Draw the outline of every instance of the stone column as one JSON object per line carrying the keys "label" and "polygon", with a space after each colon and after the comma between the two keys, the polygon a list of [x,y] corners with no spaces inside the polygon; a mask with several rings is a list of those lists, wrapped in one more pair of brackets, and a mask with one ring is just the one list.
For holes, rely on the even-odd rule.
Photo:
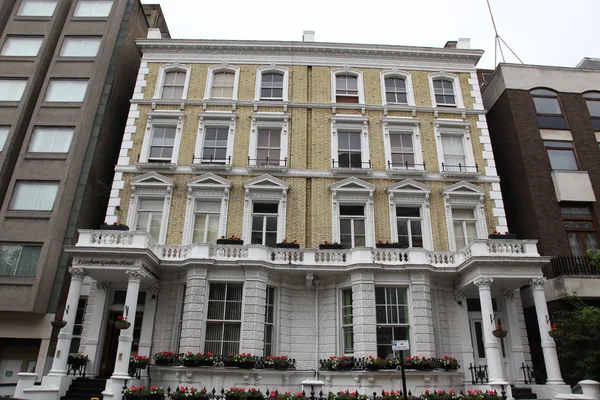
{"label": "stone column", "polygon": [[352,293],[353,328],[354,340],[354,356],[358,358],[377,355],[377,343],[375,299],[374,274],[366,271],[351,273]]}
{"label": "stone column", "polygon": [[421,273],[411,274],[411,285],[412,303],[414,319],[414,332],[415,344],[411,349],[411,355],[430,357],[436,357],[434,328],[432,304],[430,283],[428,274]]}
{"label": "stone column", "polygon": [[559,365],[555,342],[549,335],[549,331],[551,327],[550,320],[545,297],[544,288],[545,278],[531,279],[530,283],[532,290],[541,340],[541,343],[547,375],[547,379],[546,384],[564,385],[565,384],[562,378]]}
{"label": "stone column", "polygon": [[488,373],[490,385],[500,385],[506,383],[503,377],[502,359],[500,352],[499,340],[493,335],[492,331],[496,328],[495,323],[495,314],[494,314],[490,287],[494,279],[482,277],[475,280],[474,284],[478,287],[481,307],[483,332],[484,334],[484,343],[486,359],[488,364]]}
{"label": "stone column", "polygon": [[129,361],[131,353],[131,349],[133,340],[133,334],[140,283],[145,276],[143,272],[139,270],[127,270],[126,273],[129,277],[123,314],[132,325],[127,329],[121,330],[118,341],[117,355],[113,374],[110,379],[130,379],[128,372]]}
{"label": "stone column", "polygon": [[[143,317],[141,325],[140,339],[138,349],[138,355],[143,356],[150,357],[150,353],[152,345],[152,340],[154,323],[156,311],[158,291],[159,291],[159,285],[155,285],[148,287],[146,294]],[[148,374],[148,368],[142,370],[142,376],[147,378]]]}
{"label": "stone column", "polygon": [[63,320],[67,323],[65,327],[61,329],[61,334],[59,332],[56,350],[51,369],[48,376],[66,376],[67,372],[67,364],[69,352],[73,335],[72,334],[83,280],[86,275],[85,269],[81,267],[72,267],[68,269],[71,274],[71,282],[68,293]]}
{"label": "stone column", "polygon": [[96,375],[99,369],[99,357],[98,347],[104,313],[106,304],[106,298],[109,284],[101,282],[95,282],[96,290],[92,314],[89,329],[89,333],[85,342],[85,349],[84,354],[86,354],[90,360],[89,365],[86,371],[86,375],[93,377]]}
{"label": "stone column", "polygon": [[[207,291],[207,268],[191,268],[187,270],[187,277],[182,317],[182,327],[179,346],[179,351],[184,353],[187,352],[199,352],[201,342],[205,303],[207,296],[206,289]],[[177,348],[176,344],[173,348]]]}
{"label": "stone column", "polygon": [[264,351],[264,325],[265,319],[266,297],[267,280],[268,276],[265,271],[257,270],[246,270],[245,275],[245,279],[244,298],[242,316],[242,327],[240,348],[240,352],[250,353],[253,355],[262,356]]}
{"label": "stone column", "polygon": [[456,302],[460,303],[457,308],[458,319],[457,324],[460,331],[460,350],[462,357],[462,368],[464,372],[463,383],[470,385],[472,382],[471,374],[469,370],[469,366],[474,363],[473,350],[470,329],[470,323],[466,301],[466,297],[464,293],[458,290],[454,293]]}
{"label": "stone column", "polygon": [[510,339],[511,346],[510,353],[512,357],[512,375],[516,378],[513,380],[517,383],[524,383],[523,378],[523,374],[521,369],[522,365],[525,361],[524,352],[524,348],[521,339],[521,331],[526,329],[525,324],[522,307],[519,300],[520,300],[519,296],[520,290],[509,290],[503,289],[502,293],[504,300],[507,317],[508,327],[508,335]]}

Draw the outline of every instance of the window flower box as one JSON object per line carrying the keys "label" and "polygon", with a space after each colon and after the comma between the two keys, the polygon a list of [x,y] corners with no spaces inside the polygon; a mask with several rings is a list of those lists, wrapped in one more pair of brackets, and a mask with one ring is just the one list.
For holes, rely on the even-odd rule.
{"label": "window flower box", "polygon": [[111,225],[105,223],[101,225],[99,229],[102,230],[106,230],[125,231],[129,231],[129,226],[123,224],[119,224],[115,223]]}
{"label": "window flower box", "polygon": [[404,246],[400,243],[396,242],[396,243],[383,242],[379,241],[376,245],[377,248],[406,248],[406,246]]}
{"label": "window flower box", "polygon": [[516,234],[514,234],[506,232],[503,234],[502,234],[499,232],[495,231],[487,237],[490,239],[496,239],[512,240],[516,240],[517,238]]}
{"label": "window flower box", "polygon": [[167,366],[175,363],[175,356],[173,352],[165,351],[158,353],[154,355],[154,364],[157,365]]}
{"label": "window flower box", "polygon": [[73,366],[82,366],[86,364],[88,360],[87,356],[81,353],[70,353],[67,360],[67,364],[69,364]]}
{"label": "window flower box", "polygon": [[325,241],[324,243],[320,244],[319,245],[319,249],[323,250],[327,250],[342,249],[344,248],[342,244],[336,242],[332,243]]}
{"label": "window flower box", "polygon": [[244,242],[238,237],[233,234],[230,237],[226,238],[225,236],[221,236],[221,238],[217,240],[217,244],[226,245],[243,245]]}
{"label": "window flower box", "polygon": [[284,242],[280,243],[277,243],[276,246],[278,248],[288,248],[299,249],[300,247],[301,246],[297,243],[291,242]]}

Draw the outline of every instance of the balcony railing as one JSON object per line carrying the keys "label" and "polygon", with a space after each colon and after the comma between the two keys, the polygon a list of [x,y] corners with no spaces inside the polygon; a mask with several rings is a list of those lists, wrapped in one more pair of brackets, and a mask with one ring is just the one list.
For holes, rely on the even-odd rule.
{"label": "balcony railing", "polygon": [[456,267],[471,258],[478,256],[527,257],[539,257],[535,240],[499,240],[477,239],[458,251],[431,251],[420,248],[380,248],[360,247],[348,249],[296,249],[274,248],[254,244],[240,245],[222,245],[206,243],[197,243],[189,245],[158,245],[147,232],[139,231],[108,231],[80,230],[79,240],[76,246],[103,249],[113,254],[121,249],[147,249],[163,262],[180,261],[191,259],[209,259],[219,261],[255,261],[288,266],[292,268],[299,267],[330,266],[347,266],[359,264],[400,265],[430,265],[440,268]]}
{"label": "balcony railing", "polygon": [[426,166],[424,161],[422,164],[409,163],[407,162],[401,163],[392,163],[394,162],[388,160],[387,164],[388,170],[411,170],[426,171]]}
{"label": "balcony railing", "polygon": [[567,275],[600,275],[600,273],[591,262],[589,256],[576,256],[567,255],[563,256],[559,256],[551,259],[551,265],[554,278],[555,277]]}
{"label": "balcony railing", "polygon": [[463,165],[459,163],[459,164],[455,165],[442,163],[441,165],[442,167],[442,172],[446,172],[446,173],[450,172],[455,173],[453,172],[468,173],[477,173],[479,172],[478,165],[476,164],[471,166],[469,165]]}
{"label": "balcony railing", "polygon": [[195,154],[193,157],[192,164],[223,165],[231,165],[231,156],[222,159],[220,158],[214,158],[212,154],[209,158],[196,157]]}
{"label": "balcony railing", "polygon": [[349,168],[358,169],[371,169],[372,165],[371,160],[363,162],[357,161],[337,161],[334,159],[332,159],[332,168],[336,169],[337,168],[346,168],[351,169]]}
{"label": "balcony railing", "polygon": [[276,159],[267,157],[265,158],[257,158],[253,159],[248,156],[248,166],[253,167],[287,167],[287,157],[283,159]]}

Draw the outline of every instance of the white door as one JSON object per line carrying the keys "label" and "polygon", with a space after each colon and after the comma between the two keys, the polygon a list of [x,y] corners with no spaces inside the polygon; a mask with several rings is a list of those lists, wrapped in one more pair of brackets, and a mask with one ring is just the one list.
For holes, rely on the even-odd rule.
{"label": "white door", "polygon": [[[485,355],[485,343],[481,316],[480,315],[476,317],[470,317],[470,327],[473,350],[474,362],[476,366],[482,365],[487,365],[487,361]],[[500,351],[502,358],[503,374],[505,379],[507,379],[512,383],[512,376],[510,368],[508,368],[507,348],[509,348],[508,336],[505,338],[499,339]],[[502,324],[503,318],[499,317],[498,316],[497,321],[498,324]],[[506,330],[506,325],[502,327]]]}

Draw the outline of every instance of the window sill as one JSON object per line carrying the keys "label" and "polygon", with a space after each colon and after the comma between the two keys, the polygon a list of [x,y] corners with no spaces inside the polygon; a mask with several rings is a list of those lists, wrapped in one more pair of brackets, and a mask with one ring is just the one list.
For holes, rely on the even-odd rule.
{"label": "window sill", "polygon": [[93,16],[85,17],[81,16],[75,17],[76,16],[72,17],[72,21],[92,22],[105,22],[108,20],[109,16],[103,17],[97,17]]}
{"label": "window sill", "polygon": [[9,218],[30,219],[50,219],[52,216],[52,211],[45,211],[23,210],[7,210],[5,216],[8,220]]}
{"label": "window sill", "polygon": [[66,160],[68,157],[68,153],[26,153],[23,157],[23,159],[42,160]]}
{"label": "window sill", "polygon": [[370,168],[341,168],[337,167],[339,168],[332,168],[331,170],[334,175],[363,175],[367,176],[372,174],[372,169]]}
{"label": "window sill", "polygon": [[43,108],[81,108],[83,103],[84,102],[58,102],[60,101],[54,102],[44,101],[41,106]]}
{"label": "window sill", "polygon": [[427,170],[421,170],[413,168],[405,169],[395,168],[391,168],[393,169],[387,169],[387,174],[391,176],[423,176],[427,174]]}
{"label": "window sill", "polygon": [[168,162],[163,163],[161,162],[139,162],[141,163],[136,163],[135,166],[140,170],[156,170],[169,171],[173,171],[177,168],[177,164]]}
{"label": "window sill", "polygon": [[52,20],[52,16],[28,16],[22,15],[20,16],[18,15],[14,17],[14,20],[19,21],[50,21]]}
{"label": "window sill", "polygon": [[229,171],[231,170],[231,166],[230,164],[198,163],[193,163],[190,168],[194,171],[214,170],[225,171]]}
{"label": "window sill", "polygon": [[37,60],[37,56],[14,56],[0,55],[0,61],[9,62],[25,62],[32,63],[36,61]]}
{"label": "window sill", "polygon": [[86,62],[91,63],[96,61],[97,55],[92,57],[71,56],[59,56],[56,58],[56,62]]}
{"label": "window sill", "polygon": [[448,177],[467,178],[472,178],[481,176],[481,172],[461,171],[444,171],[439,174],[444,178]]}
{"label": "window sill", "polygon": [[0,285],[10,285],[27,286],[31,286],[35,284],[35,276],[10,276],[0,275]]}
{"label": "window sill", "polygon": [[0,107],[17,107],[20,105],[20,101],[4,101],[0,100]]}
{"label": "window sill", "polygon": [[260,171],[281,172],[285,172],[288,170],[288,166],[272,165],[257,166],[255,165],[247,165],[247,170],[251,172],[256,171]]}

